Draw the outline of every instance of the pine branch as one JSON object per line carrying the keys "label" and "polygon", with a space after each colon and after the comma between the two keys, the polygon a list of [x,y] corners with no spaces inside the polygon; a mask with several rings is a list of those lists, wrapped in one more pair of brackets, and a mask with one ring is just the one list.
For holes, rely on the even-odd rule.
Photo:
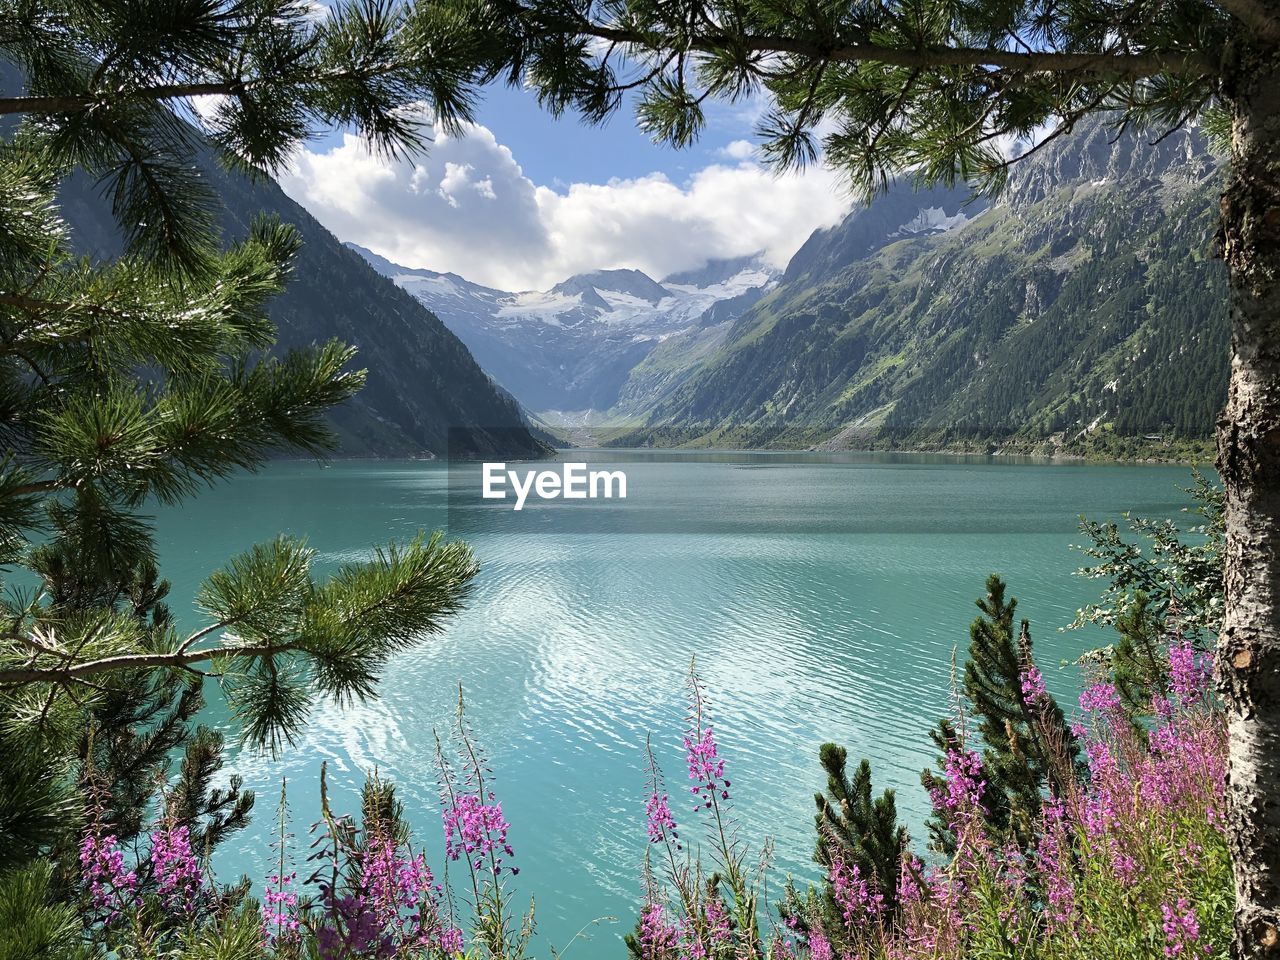
{"label": "pine branch", "polygon": [[17,486],[3,492],[4,496],[9,497],[26,496],[38,493],[46,493],[61,490],[72,489],[76,484],[60,480],[44,480]]}
{"label": "pine branch", "polygon": [[226,656],[251,658],[270,656],[307,649],[307,645],[302,640],[240,646],[220,646],[183,652],[122,654],[58,667],[36,667],[0,669],[0,686],[9,686],[31,683],[69,684],[108,672],[133,669],[180,669]]}
{"label": "pine branch", "polygon": [[[0,98],[0,114],[64,114],[76,112],[92,107],[102,102],[102,98],[88,94],[78,95],[23,96]],[[241,82],[210,82],[206,83],[170,84],[145,87],[127,94],[127,98],[141,101],[160,101],[201,96],[236,95],[244,92],[246,85]]]}
{"label": "pine branch", "polygon": [[[784,54],[839,63],[873,63],[912,68],[965,67],[991,67],[1028,73],[1067,73],[1109,80],[1130,80],[1170,73],[1196,72],[1205,75],[1217,74],[1218,65],[1198,52],[1153,51],[1142,53],[1103,52],[1089,53],[1046,51],[1013,51],[992,47],[981,48],[938,45],[911,47],[893,47],[872,43],[829,46],[817,41],[778,35],[752,34],[730,39],[706,34],[694,34],[686,41],[689,49],[709,53],[721,51],[727,43],[756,54]],[[586,36],[639,47],[653,47],[656,37],[643,31],[584,22],[577,31]]]}
{"label": "pine branch", "polygon": [[1217,6],[1242,22],[1257,34],[1258,38],[1269,43],[1280,43],[1280,17],[1271,11],[1266,4],[1257,0],[1214,0]]}

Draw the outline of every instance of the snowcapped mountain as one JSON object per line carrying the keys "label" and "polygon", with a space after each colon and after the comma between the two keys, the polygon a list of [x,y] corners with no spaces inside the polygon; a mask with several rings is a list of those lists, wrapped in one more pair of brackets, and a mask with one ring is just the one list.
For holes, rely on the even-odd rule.
{"label": "snowcapped mountain", "polygon": [[575,275],[545,291],[508,292],[478,285],[456,275],[400,266],[354,244],[348,244],[380,271],[421,302],[467,345],[482,367],[529,409],[567,411],[606,410],[614,406],[631,370],[668,337],[692,329],[732,322],[776,285],[781,274],[758,256],[711,262],[699,269],[670,276],[660,283],[638,270],[603,270]]}

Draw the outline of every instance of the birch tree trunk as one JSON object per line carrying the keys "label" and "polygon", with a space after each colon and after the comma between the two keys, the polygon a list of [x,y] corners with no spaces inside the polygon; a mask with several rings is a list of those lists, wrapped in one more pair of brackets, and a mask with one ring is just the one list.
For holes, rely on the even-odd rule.
{"label": "birch tree trunk", "polygon": [[1280,959],[1280,565],[1280,52],[1265,56],[1248,55],[1235,74],[1232,163],[1222,203],[1221,241],[1231,289],[1232,367],[1228,403],[1218,431],[1218,466],[1227,494],[1226,606],[1217,659],[1219,684],[1226,701],[1229,728],[1228,839],[1233,859],[1237,900],[1233,957]]}

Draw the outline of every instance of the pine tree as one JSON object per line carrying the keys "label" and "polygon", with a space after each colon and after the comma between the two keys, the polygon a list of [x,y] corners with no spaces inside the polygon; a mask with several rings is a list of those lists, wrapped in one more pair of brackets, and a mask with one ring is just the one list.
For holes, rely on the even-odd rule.
{"label": "pine tree", "polygon": [[1115,626],[1119,637],[1112,651],[1112,671],[1117,692],[1128,716],[1140,717],[1151,713],[1152,696],[1157,692],[1166,689],[1167,663],[1161,651],[1164,629],[1160,620],[1153,610],[1147,594],[1139,592],[1127,609],[1116,617]]}
{"label": "pine tree", "polygon": [[[988,827],[1025,847],[1031,842],[1045,789],[1062,796],[1073,775],[1079,749],[1059,705],[1044,688],[1033,658],[1029,622],[1023,619],[1016,639],[1014,632],[1017,599],[1006,597],[1006,584],[995,574],[988,577],[985,596],[976,601],[980,614],[970,626],[969,657],[965,664],[962,691],[982,746],[983,765],[987,781],[984,803]],[[954,724],[944,719],[931,735],[942,754],[966,747]],[[930,828],[934,843],[950,851],[954,842],[944,824],[935,819]],[[921,779],[928,789],[938,786],[936,775],[927,770]]]}
{"label": "pine tree", "polygon": [[[330,697],[343,704],[370,698],[392,655],[437,633],[465,600],[477,566],[467,546],[424,534],[380,549],[323,580],[312,573],[314,552],[297,539],[279,537],[254,547],[208,575],[197,596],[203,625],[182,634],[167,610],[147,505],[181,503],[213,483],[284,453],[323,457],[334,447],[325,416],[362,386],[352,348],[333,342],[281,353],[265,308],[287,281],[299,240],[291,226],[260,218],[243,239],[228,245],[213,229],[214,200],[192,159],[211,145],[230,166],[267,174],[313,132],[337,124],[353,129],[384,153],[398,155],[424,147],[427,114],[455,132],[470,116],[472,74],[448,40],[451,19],[437,10],[351,0],[318,19],[309,3],[281,0],[175,5],[167,0],[32,3],[0,2],[0,55],[21,73],[22,90],[0,98],[0,112],[13,118],[0,133],[0,564],[23,571],[0,610],[0,914],[53,917],[66,917],[48,898],[76,899],[78,835],[87,815],[102,816],[123,841],[139,838],[159,806],[170,824],[189,827],[193,846],[204,854],[247,821],[253,800],[235,778],[220,787],[222,735],[195,725],[204,681],[217,679],[245,745],[271,751],[297,738],[315,701]],[[123,234],[125,255],[106,262],[76,254],[57,207],[58,182],[77,169],[101,182]],[[200,934],[200,956],[241,956],[261,945],[258,918],[230,898],[219,906],[224,924]]]}
{"label": "pine tree", "polygon": [[[902,857],[909,841],[906,827],[898,823],[894,790],[888,789],[873,799],[871,764],[862,758],[851,780],[847,770],[847,751],[831,742],[820,747],[819,760],[827,776],[827,792],[815,794],[817,843],[814,860],[829,871],[836,860],[850,868],[857,867],[861,877],[869,881],[883,897],[886,914],[891,917],[896,913],[898,888],[902,867]],[[826,915],[838,928],[840,916],[828,881],[826,892]]]}
{"label": "pine tree", "polygon": [[51,865],[47,863],[35,863],[0,876],[0,960],[88,960],[92,955],[82,942],[82,932],[78,916],[68,904],[57,902],[52,894]]}

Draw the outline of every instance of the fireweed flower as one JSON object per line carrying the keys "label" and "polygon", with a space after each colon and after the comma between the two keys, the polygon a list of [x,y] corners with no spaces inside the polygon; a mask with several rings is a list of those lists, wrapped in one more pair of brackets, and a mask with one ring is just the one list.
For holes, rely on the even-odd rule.
{"label": "fireweed flower", "polygon": [[1035,705],[1046,696],[1046,688],[1042,674],[1038,667],[1032,662],[1028,661],[1021,672],[1020,678],[1022,694],[1028,704]]}
{"label": "fireweed flower", "polygon": [[[927,869],[906,850],[897,883],[899,910],[887,921],[875,877],[863,877],[855,866],[833,862],[826,879],[844,928],[833,943],[816,923],[808,936],[788,941],[799,922],[785,917],[778,933],[766,938],[775,960],[800,957],[810,960],[958,960],[975,944],[997,937],[1021,955],[1105,955],[1116,934],[1114,914],[1135,917],[1156,936],[1144,955],[1196,960],[1212,951],[1227,922],[1217,903],[1180,898],[1189,875],[1223,870],[1221,842],[1226,743],[1223,719],[1208,688],[1208,669],[1181,639],[1170,650],[1169,689],[1155,694],[1165,706],[1151,723],[1134,724],[1111,683],[1093,684],[1081,698],[1082,715],[1074,726],[1088,767],[1060,795],[1046,798],[1026,849],[1007,844],[984,823],[990,790],[980,754],[958,747],[947,752],[931,796],[934,808],[954,836],[956,848],[948,862]],[[719,904],[695,894],[682,913],[664,918],[662,907],[649,906],[641,917],[642,960],[699,960],[728,954],[714,940]],[[685,736],[686,760],[701,811],[724,771],[695,686],[693,720]],[[646,805],[651,839],[671,836],[661,787],[653,786]],[[1044,678],[1027,660],[1020,678],[1027,702],[1039,702]],[[1114,898],[1116,912],[1101,906],[1100,898]]]}
{"label": "fireweed flower", "polygon": [[1002,911],[1002,919],[1007,921],[1014,912],[1028,881],[1027,859],[1016,843],[1009,842],[1005,844],[999,859],[991,864],[996,868],[999,882],[1003,888],[1008,900],[1006,911]]}
{"label": "fireweed flower", "polygon": [[937,872],[926,872],[923,861],[907,852],[904,857],[898,883],[899,901],[902,912],[898,927],[899,937],[886,944],[885,960],[914,960],[921,956],[934,956],[938,945],[937,916],[933,908],[935,903],[942,901],[937,888]]}
{"label": "fireweed flower", "polygon": [[362,886],[366,891],[380,922],[385,926],[404,927],[402,911],[415,908],[431,890],[433,877],[421,854],[412,858],[401,855],[394,842],[377,837],[368,846],[362,857]]}
{"label": "fireweed flower", "polygon": [[654,903],[648,906],[641,912],[640,931],[638,940],[642,960],[675,960],[678,954],[680,939],[680,931],[677,925],[666,923],[663,905]]}
{"label": "fireweed flower", "polygon": [[294,939],[299,932],[300,922],[297,916],[298,897],[293,885],[296,881],[296,871],[286,875],[271,875],[267,877],[263,897],[263,905],[261,909],[264,936],[267,940],[269,946]]}
{"label": "fireweed flower", "polygon": [[860,868],[856,864],[849,867],[838,857],[833,860],[828,874],[834,898],[841,911],[845,926],[851,930],[861,919],[874,917],[882,912],[884,905],[884,895],[874,890],[871,884],[861,876]]}
{"label": "fireweed flower", "polygon": [[184,824],[171,828],[167,827],[151,833],[151,856],[160,899],[167,909],[187,913],[193,912],[203,892],[203,874],[197,859],[191,849],[188,829]]}
{"label": "fireweed flower", "polygon": [[[1186,899],[1179,897],[1174,907],[1166,903],[1161,906],[1163,918],[1162,928],[1166,938],[1164,953],[1166,957],[1176,957],[1193,954],[1200,937],[1199,923],[1195,912]],[[1212,951],[1207,947],[1203,950],[1206,955]]]}
{"label": "fireweed flower", "polygon": [[1128,721],[1117,714],[1110,715],[1093,729],[1086,729],[1083,743],[1089,771],[1087,788],[1077,802],[1076,818],[1099,855],[1107,857],[1109,873],[1125,888],[1132,888],[1140,878],[1134,851],[1143,841],[1133,828],[1144,816],[1137,806],[1138,796],[1131,761],[1121,762],[1121,755],[1128,757],[1132,751],[1126,749],[1120,733]]}
{"label": "fireweed flower", "polygon": [[383,932],[371,904],[362,896],[349,895],[334,900],[328,896],[325,913],[332,920],[316,931],[316,944],[320,960],[350,960],[355,957],[367,958],[367,960],[390,960],[395,956],[396,947],[392,938]]}
{"label": "fireweed flower", "polygon": [[1114,685],[1106,682],[1102,682],[1091,685],[1080,696],[1079,701],[1080,709],[1086,713],[1109,714],[1121,707],[1119,696]]}
{"label": "fireweed flower", "polygon": [[731,936],[731,923],[723,902],[718,896],[712,896],[707,899],[704,909],[704,915],[709,939],[714,948],[729,943]]}
{"label": "fireweed flower", "polygon": [[1170,671],[1170,699],[1185,707],[1189,706],[1203,698],[1208,688],[1208,682],[1212,675],[1212,653],[1198,654],[1190,641],[1185,639],[1180,642],[1172,643],[1168,649],[1168,658]]}
{"label": "fireweed flower", "polygon": [[810,960],[834,960],[835,955],[832,946],[826,937],[820,930],[815,928],[809,934],[808,940]]}
{"label": "fireweed flower", "polygon": [[697,781],[691,789],[693,794],[700,802],[694,806],[695,811],[701,807],[710,808],[717,792],[721,799],[728,800],[730,782],[724,778],[725,762],[718,755],[718,746],[711,726],[699,728],[696,719],[694,728],[685,735],[684,742],[690,780]]}
{"label": "fireweed flower", "polygon": [[982,801],[986,788],[981,759],[977,752],[948,749],[944,762],[944,785],[930,790],[930,797],[934,809],[950,827],[954,827],[980,816],[986,812]]}
{"label": "fireweed flower", "polygon": [[397,947],[436,947],[448,954],[460,953],[464,949],[461,931],[442,921],[439,906],[439,896],[441,891],[422,855],[410,855],[389,839],[378,837],[370,842],[362,857],[361,884],[382,933],[392,936]]}
{"label": "fireweed flower", "polygon": [[655,791],[646,802],[647,826],[647,832],[651,843],[659,843],[667,837],[678,840],[677,824],[671,812],[668,795],[660,795]]}
{"label": "fireweed flower", "polygon": [[1101,740],[1086,740],[1084,747],[1090,775],[1090,790],[1084,799],[1083,824],[1089,837],[1094,840],[1114,839],[1112,828],[1116,826],[1126,797],[1125,776],[1109,743]]}
{"label": "fireweed flower", "polygon": [[140,902],[137,895],[138,879],[136,871],[124,869],[124,855],[114,834],[101,834],[100,824],[94,823],[81,841],[79,856],[83,878],[88,884],[93,907],[96,911],[105,912],[105,923],[109,925],[119,917],[121,906],[130,907]]}
{"label": "fireweed flower", "polygon": [[700,679],[691,672],[689,682],[691,709],[688,728],[683,738],[689,777],[696,784],[690,789],[696,800],[694,811],[712,808],[717,798],[728,801],[730,782],[725,776],[725,761],[718,756],[718,745],[711,725],[704,722],[706,718],[705,701]]}
{"label": "fireweed flower", "polygon": [[1148,734],[1149,750],[1138,771],[1139,792],[1144,802],[1164,808],[1189,810],[1204,809],[1211,824],[1219,821],[1225,801],[1225,730],[1214,715],[1206,713],[1196,716],[1173,719],[1152,729]]}
{"label": "fireweed flower", "polygon": [[731,922],[722,900],[714,894],[707,898],[701,906],[701,911],[705,934],[698,934],[689,923],[684,924],[688,942],[685,950],[680,953],[681,960],[705,960],[722,954],[722,948],[731,942],[732,931]]}
{"label": "fireweed flower", "polygon": [[438,935],[439,948],[446,954],[451,956],[464,953],[464,941],[462,931],[456,927],[447,926],[442,927]]}
{"label": "fireweed flower", "polygon": [[[503,858],[496,853],[511,857],[515,854],[506,838],[510,826],[503,816],[501,804],[497,802],[493,793],[489,792],[486,799],[477,793],[456,794],[446,806],[442,816],[446,835],[446,855],[454,862],[465,856],[475,869],[483,869],[485,858],[492,856],[492,870],[496,876],[503,869]],[[519,867],[509,867],[512,874],[518,874]]]}
{"label": "fireweed flower", "polygon": [[921,901],[923,892],[920,879],[923,871],[923,862],[913,855],[908,854],[903,857],[897,889],[899,903],[907,905]]}

